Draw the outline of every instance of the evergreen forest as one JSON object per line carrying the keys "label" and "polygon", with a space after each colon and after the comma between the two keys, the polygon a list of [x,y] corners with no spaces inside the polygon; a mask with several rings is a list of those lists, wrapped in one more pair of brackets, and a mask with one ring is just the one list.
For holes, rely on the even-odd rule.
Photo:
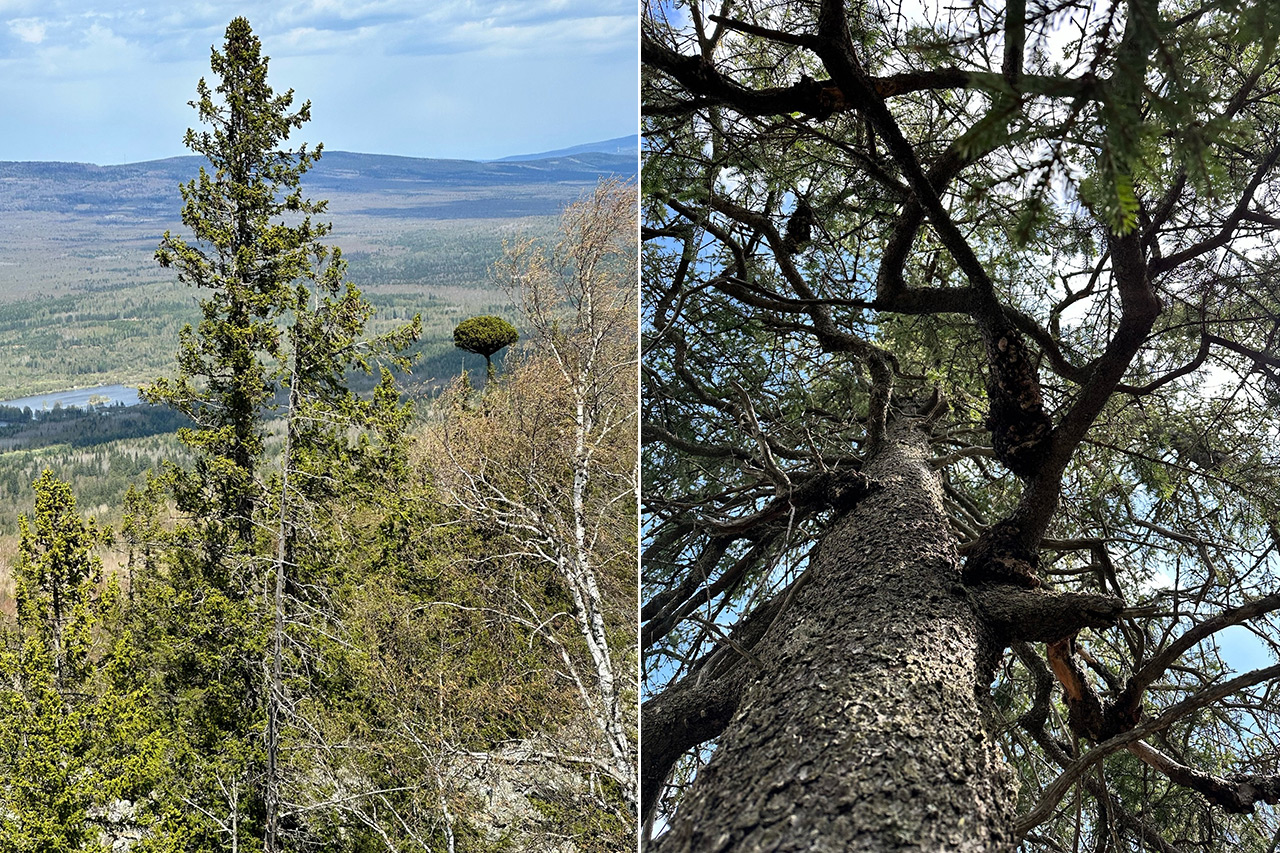
{"label": "evergreen forest", "polygon": [[[430,399],[407,400],[398,389],[425,334],[420,316],[377,317],[331,237],[325,202],[307,197],[304,177],[324,151],[289,141],[310,118],[310,105],[268,85],[268,59],[245,18],[232,20],[192,103],[200,119],[184,140],[207,164],[182,188],[182,229],[164,234],[155,259],[199,300],[199,317],[173,330],[171,367],[142,390],[152,413],[119,434],[77,444],[60,435],[0,454],[0,499],[25,503],[0,521],[13,540],[0,558],[6,583],[0,615],[0,851],[575,851],[621,851],[634,846],[637,808],[636,567],[637,540],[636,188],[608,180],[564,210],[557,231],[507,241],[490,274],[510,298],[505,313],[519,333],[496,370],[455,380]],[[107,415],[90,413],[67,420],[89,430]]]}

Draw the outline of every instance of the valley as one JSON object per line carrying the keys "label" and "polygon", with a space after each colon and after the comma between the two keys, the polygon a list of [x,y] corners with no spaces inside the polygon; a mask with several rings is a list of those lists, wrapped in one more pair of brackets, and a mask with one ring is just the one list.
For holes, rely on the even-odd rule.
{"label": "valley", "polygon": [[[182,234],[180,184],[199,174],[202,157],[181,157],[120,166],[35,162],[0,162],[0,402],[74,388],[116,385],[138,388],[172,373],[180,328],[200,321],[199,300],[206,297],[157,264],[153,255],[166,228]],[[515,317],[507,295],[490,280],[489,270],[508,240],[549,237],[561,210],[606,176],[635,179],[637,139],[630,137],[580,147],[591,150],[523,156],[490,163],[327,152],[303,180],[308,196],[327,199],[334,243],[348,263],[348,277],[376,307],[367,330],[376,336],[420,314],[424,325],[411,372],[398,377],[407,398],[425,402],[462,371],[482,372],[484,359],[453,347],[452,328],[465,317],[487,313]],[[129,485],[142,485],[147,470],[186,456],[173,434],[184,418],[164,407],[144,405],[123,410],[65,410],[29,423],[11,418],[0,430],[0,557],[14,552],[19,514],[31,512],[31,483],[46,466],[70,482],[87,511],[109,525],[119,523],[123,496]],[[11,609],[9,573],[0,569],[0,609]],[[369,387],[368,377],[352,376],[352,387]]]}
{"label": "valley", "polygon": [[[165,230],[182,233],[180,184],[199,175],[201,157],[182,157],[114,167],[67,163],[0,163],[0,399],[97,384],[142,385],[171,369],[179,329],[197,321],[200,295],[154,261],[154,252]],[[426,394],[471,364],[451,345],[452,326],[476,313],[509,313],[507,297],[489,279],[488,268],[501,253],[504,240],[546,237],[561,209],[605,177],[635,178],[637,156],[616,151],[637,145],[633,137],[596,143],[599,150],[494,162],[422,159],[328,151],[304,178],[305,194],[329,202],[325,217],[334,223],[330,242],[343,249],[349,277],[378,309],[369,330],[375,333],[421,312],[424,326],[413,376],[404,378],[412,393]]]}

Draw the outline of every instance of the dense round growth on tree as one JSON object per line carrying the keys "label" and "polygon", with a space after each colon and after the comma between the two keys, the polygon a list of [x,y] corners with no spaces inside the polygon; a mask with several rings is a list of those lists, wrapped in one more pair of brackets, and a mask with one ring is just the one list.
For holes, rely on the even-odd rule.
{"label": "dense round growth on tree", "polygon": [[483,315],[470,318],[461,322],[454,330],[454,339],[456,347],[485,357],[487,381],[494,379],[494,368],[490,357],[503,348],[518,341],[518,333],[514,326],[501,318],[491,315]]}
{"label": "dense round growth on tree", "polygon": [[486,315],[469,318],[461,322],[454,330],[455,347],[489,358],[498,351],[518,340],[518,333],[514,326],[499,317]]}

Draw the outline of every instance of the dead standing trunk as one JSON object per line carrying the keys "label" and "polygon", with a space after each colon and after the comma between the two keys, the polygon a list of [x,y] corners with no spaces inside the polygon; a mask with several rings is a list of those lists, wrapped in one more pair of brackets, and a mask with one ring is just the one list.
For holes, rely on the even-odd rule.
{"label": "dead standing trunk", "polygon": [[[742,697],[709,765],[702,770],[657,846],[662,852],[685,851],[1001,851],[1012,849],[1013,783],[989,731],[979,695],[1002,644],[989,634],[962,585],[955,543],[943,513],[941,486],[928,462],[927,438],[905,418],[897,419],[864,471],[880,488],[832,525],[788,611],[780,613],[754,649],[755,661],[740,661],[747,669]],[[664,738],[665,732],[645,729],[644,738]]]}

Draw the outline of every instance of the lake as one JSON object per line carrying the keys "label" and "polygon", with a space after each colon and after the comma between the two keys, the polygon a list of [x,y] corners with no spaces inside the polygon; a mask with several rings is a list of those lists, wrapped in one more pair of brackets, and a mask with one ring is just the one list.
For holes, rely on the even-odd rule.
{"label": "lake", "polygon": [[52,409],[57,403],[63,408],[76,407],[82,408],[87,406],[91,398],[98,402],[105,398],[107,405],[121,404],[125,406],[132,406],[140,403],[138,389],[120,385],[104,385],[95,387],[67,390],[9,400],[0,401],[0,405],[18,408],[29,407],[35,412]]}

